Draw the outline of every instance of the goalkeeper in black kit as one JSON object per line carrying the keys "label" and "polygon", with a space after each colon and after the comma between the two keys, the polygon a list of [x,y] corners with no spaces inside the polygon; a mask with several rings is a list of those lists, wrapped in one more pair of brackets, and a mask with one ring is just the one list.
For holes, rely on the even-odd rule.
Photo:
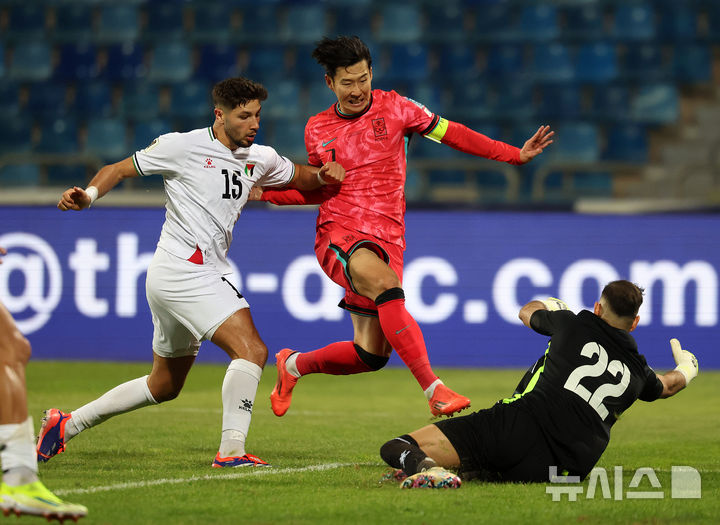
{"label": "goalkeeper in black kit", "polygon": [[[694,355],[681,347],[677,338],[670,341],[677,368],[664,374],[657,374],[648,365],[631,334],[638,324],[638,311],[643,300],[643,289],[628,281],[618,280],[606,285],[592,312],[584,310],[575,315],[560,299],[528,302],[520,311],[519,317],[526,326],[551,338],[545,353],[525,375],[512,397],[500,401],[490,408],[464,416],[440,421],[389,441],[380,448],[381,457],[391,466],[404,472],[403,488],[424,487],[434,488],[459,487],[461,478],[503,482],[548,482],[551,467],[559,474],[586,477],[602,455],[610,440],[610,429],[620,415],[638,399],[649,401],[672,396],[684,388],[698,373],[698,364]],[[458,469],[458,475],[445,469]]]}

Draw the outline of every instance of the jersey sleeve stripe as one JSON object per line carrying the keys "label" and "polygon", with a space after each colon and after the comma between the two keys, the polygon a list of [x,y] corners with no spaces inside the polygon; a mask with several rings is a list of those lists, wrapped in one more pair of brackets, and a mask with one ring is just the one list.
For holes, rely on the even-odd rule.
{"label": "jersey sleeve stripe", "polygon": [[431,124],[426,129],[422,134],[424,136],[429,139],[439,143],[445,135],[447,131],[448,127],[448,122],[445,118],[441,118],[436,115]]}
{"label": "jersey sleeve stripe", "polygon": [[137,173],[141,176],[145,176],[145,174],[140,167],[137,158],[137,153],[134,153],[132,157],[133,165]]}

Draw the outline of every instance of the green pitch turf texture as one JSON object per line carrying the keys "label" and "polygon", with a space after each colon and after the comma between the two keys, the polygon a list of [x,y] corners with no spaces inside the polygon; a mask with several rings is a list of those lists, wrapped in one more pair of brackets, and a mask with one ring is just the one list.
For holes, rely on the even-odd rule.
{"label": "green pitch turf texture", "polygon": [[[272,414],[268,397],[275,381],[275,366],[267,367],[258,391],[247,450],[273,464],[273,468],[214,469],[210,466],[218,447],[221,420],[220,393],[225,366],[196,364],[179,399],[119,416],[83,433],[68,444],[67,451],[39,467],[43,482],[67,500],[84,504],[90,509],[85,524],[180,524],[493,523],[672,524],[720,522],[720,372],[702,372],[692,385],[673,399],[634,405],[614,427],[611,443],[598,465],[606,469],[614,498],[614,466],[623,466],[623,492],[627,491],[636,468],[653,467],[662,486],[663,499],[603,499],[599,484],[594,500],[586,498],[588,481],[577,501],[553,501],[544,484],[489,484],[470,481],[457,490],[400,490],[397,483],[380,481],[386,471],[377,450],[388,439],[429,424],[429,411],[421,392],[406,368],[385,369],[377,373],[338,377],[314,375],[300,380],[289,412],[281,419]],[[120,383],[147,373],[150,365],[117,363],[43,362],[31,362],[28,368],[29,407],[38,428],[43,408],[56,407],[67,410],[77,408]],[[517,370],[437,370],[452,388],[471,397],[474,409],[484,408],[511,392],[523,371]],[[672,465],[687,465],[699,470],[703,482],[701,499],[671,499],[670,475]],[[647,477],[637,490],[653,491]],[[28,516],[17,523],[43,522]],[[0,520],[15,524],[15,517]]]}

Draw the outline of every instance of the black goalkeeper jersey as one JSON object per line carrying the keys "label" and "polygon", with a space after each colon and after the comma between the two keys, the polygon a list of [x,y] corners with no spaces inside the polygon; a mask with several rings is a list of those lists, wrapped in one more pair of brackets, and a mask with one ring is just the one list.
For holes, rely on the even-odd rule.
{"label": "black goalkeeper jersey", "polygon": [[530,325],[536,331],[551,338],[544,360],[524,393],[506,401],[528,410],[537,421],[558,461],[558,466],[583,476],[587,475],[600,457],[608,444],[611,427],[622,413],[636,400],[653,401],[661,395],[663,386],[642,355],[638,353],[637,344],[629,332],[614,328],[589,311],[582,311],[576,315],[569,311],[556,311],[538,310],[531,316]]}

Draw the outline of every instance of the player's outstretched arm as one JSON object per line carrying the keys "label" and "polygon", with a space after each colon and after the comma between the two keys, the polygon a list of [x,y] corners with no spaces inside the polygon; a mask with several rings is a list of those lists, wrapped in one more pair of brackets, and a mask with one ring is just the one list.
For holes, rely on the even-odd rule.
{"label": "player's outstretched arm", "polygon": [[698,375],[699,367],[696,357],[689,351],[682,349],[681,345],[678,339],[674,338],[670,340],[673,356],[677,366],[674,370],[670,371],[663,375],[657,374],[658,377],[663,384],[663,391],[660,397],[663,398],[671,397],[684,388]]}
{"label": "player's outstretched arm", "polygon": [[270,202],[277,205],[316,205],[321,203],[339,189],[339,184],[345,179],[345,169],[336,162],[329,162],[319,168],[314,166],[306,165],[295,165],[295,175],[293,179],[286,187],[278,189],[254,187],[249,196],[249,200],[256,200]]}
{"label": "player's outstretched arm", "polygon": [[98,198],[103,196],[124,179],[138,176],[131,157],[129,157],[121,161],[113,164],[107,165],[100,169],[90,182],[86,190],[77,186],[70,188],[64,192],[57,206],[62,211],[74,210],[79,211],[87,208]]}
{"label": "player's outstretched arm", "polygon": [[310,165],[295,165],[296,171],[295,175],[288,186],[302,191],[313,190],[329,184],[339,184],[345,179],[345,169],[337,162],[331,161],[318,168]]}

